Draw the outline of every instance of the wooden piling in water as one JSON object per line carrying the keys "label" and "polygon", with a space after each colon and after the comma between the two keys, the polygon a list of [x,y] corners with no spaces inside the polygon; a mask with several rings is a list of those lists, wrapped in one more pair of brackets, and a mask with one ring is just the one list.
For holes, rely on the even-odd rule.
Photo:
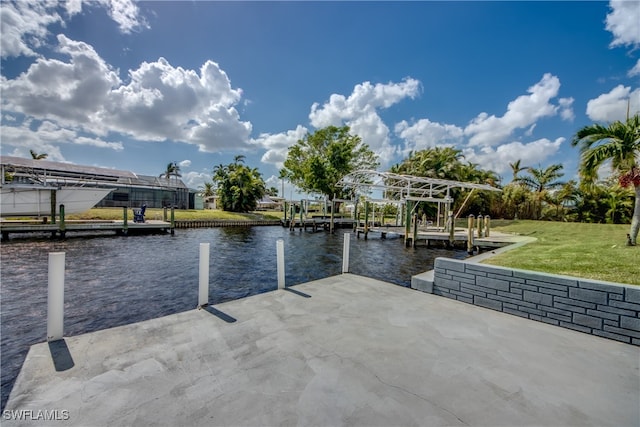
{"label": "wooden piling in water", "polygon": [[61,237],[64,238],[66,234],[65,213],[65,208],[64,204],[61,204],[59,208],[60,212],[59,232]]}
{"label": "wooden piling in water", "polygon": [[468,231],[467,250],[468,254],[472,254],[473,253],[474,233],[474,218],[475,218],[473,214],[470,214],[468,218]]}

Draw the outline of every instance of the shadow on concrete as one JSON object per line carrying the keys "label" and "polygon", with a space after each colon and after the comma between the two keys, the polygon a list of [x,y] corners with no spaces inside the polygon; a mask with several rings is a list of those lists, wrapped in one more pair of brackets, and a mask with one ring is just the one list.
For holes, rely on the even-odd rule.
{"label": "shadow on concrete", "polygon": [[209,305],[202,307],[202,309],[215,316],[228,323],[233,323],[237,321],[235,318]]}
{"label": "shadow on concrete", "polygon": [[49,349],[51,354],[55,369],[58,372],[64,371],[73,368],[75,364],[65,340],[63,339],[52,341],[53,342],[48,342]]}
{"label": "shadow on concrete", "polygon": [[284,288],[284,290],[295,294],[302,297],[307,298],[311,298],[311,295],[309,295],[300,291],[290,288]]}

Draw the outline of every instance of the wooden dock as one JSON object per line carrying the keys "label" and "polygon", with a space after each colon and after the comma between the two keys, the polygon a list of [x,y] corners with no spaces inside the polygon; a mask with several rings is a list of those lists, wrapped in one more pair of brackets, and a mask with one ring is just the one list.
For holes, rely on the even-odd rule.
{"label": "wooden dock", "polygon": [[[298,218],[282,220],[282,225],[291,229],[297,228],[306,230],[310,229],[315,232],[321,229],[327,231],[331,228],[331,217],[313,217],[311,218],[303,218],[302,220]],[[333,218],[333,224],[334,228],[353,228],[354,220],[350,218]]]}
{"label": "wooden dock", "polygon": [[172,223],[158,220],[148,220],[143,223],[137,223],[130,221],[83,220],[81,221],[67,220],[63,222],[51,223],[46,223],[36,220],[22,220],[18,221],[6,220],[0,221],[0,232],[3,241],[9,239],[9,234],[40,233],[47,233],[54,237],[58,237],[65,238],[67,233],[74,232],[113,232],[118,235],[161,233],[168,232],[173,233]]}
{"label": "wooden dock", "polygon": [[[368,227],[360,226],[356,228],[356,236],[358,239],[361,235],[365,238],[368,238],[369,233],[374,233],[384,239],[391,235],[394,235],[405,240],[407,246],[416,246],[422,243],[428,247],[435,246],[443,246],[452,247],[461,246],[468,248],[469,233],[467,228],[456,228],[453,234],[453,242],[449,232],[433,227],[420,227],[417,232],[415,242],[412,241],[412,234],[405,238],[405,227],[393,226],[378,226]],[[484,237],[478,237],[474,234],[471,246],[477,249],[490,249],[502,247],[514,243],[518,241],[517,236],[491,231],[490,236]]]}

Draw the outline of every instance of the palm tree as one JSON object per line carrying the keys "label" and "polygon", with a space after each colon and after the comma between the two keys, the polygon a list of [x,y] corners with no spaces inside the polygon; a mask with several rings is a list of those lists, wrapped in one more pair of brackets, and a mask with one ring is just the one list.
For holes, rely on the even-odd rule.
{"label": "palm tree", "polygon": [[214,184],[211,182],[205,182],[202,187],[201,185],[199,188],[200,192],[200,195],[204,198],[206,198],[211,197],[215,195],[214,188]]}
{"label": "palm tree", "polygon": [[41,153],[39,154],[35,152],[35,151],[31,149],[30,152],[32,159],[37,160],[42,160],[47,158],[49,154],[45,153]]}
{"label": "palm tree", "polygon": [[564,174],[560,171],[563,169],[563,165],[559,164],[553,164],[546,168],[539,167],[537,168],[529,167],[526,169],[529,174],[529,176],[518,177],[517,182],[520,182],[534,192],[534,199],[536,204],[535,217],[534,219],[539,219],[542,212],[542,201],[546,198],[548,191],[560,187],[565,184],[557,179],[561,178]]}
{"label": "palm tree", "polygon": [[601,165],[607,161],[611,161],[611,165],[614,170],[621,174],[619,181],[621,186],[626,187],[633,184],[635,195],[635,201],[630,230],[627,240],[628,245],[636,245],[638,233],[640,229],[640,167],[638,159],[640,155],[640,115],[637,114],[631,118],[627,118],[626,122],[616,121],[606,126],[595,124],[584,127],[577,132],[572,141],[572,146],[580,146],[581,157],[580,162],[580,173],[586,181],[594,182]]}
{"label": "palm tree", "polygon": [[171,176],[175,176],[176,178],[176,183],[178,177],[181,177],[180,170],[180,166],[175,162],[171,162],[167,164],[166,171],[162,173],[158,176],[160,177],[165,177],[169,183]]}
{"label": "palm tree", "polygon": [[523,171],[529,168],[526,166],[521,166],[521,159],[519,159],[513,163],[509,163],[510,168],[511,167],[513,175],[512,181],[518,181],[518,174],[522,171]]}

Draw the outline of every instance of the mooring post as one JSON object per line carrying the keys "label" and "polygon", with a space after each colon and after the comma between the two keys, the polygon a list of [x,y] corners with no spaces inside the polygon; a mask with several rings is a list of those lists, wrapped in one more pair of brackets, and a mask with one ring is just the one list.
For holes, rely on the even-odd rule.
{"label": "mooring post", "polygon": [[210,251],[210,243],[200,243],[199,250],[199,286],[198,309],[208,305],[209,293],[209,273]]}
{"label": "mooring post", "polygon": [[55,190],[50,190],[51,213],[51,222],[52,224],[56,224],[56,213],[57,199],[56,201],[57,190],[53,189]]}
{"label": "mooring post", "polygon": [[334,223],[335,213],[334,215],[335,207],[335,195],[334,193],[334,198],[331,202],[331,208],[330,221],[330,225],[329,230],[332,235],[334,232]]}
{"label": "mooring post", "polygon": [[283,204],[284,222],[285,227],[287,223],[287,202],[285,201],[284,200]]}
{"label": "mooring post", "polygon": [[453,213],[451,210],[448,215],[449,215],[448,221],[450,225],[449,226],[449,242],[452,247],[455,241],[455,227]]}
{"label": "mooring post", "polygon": [[278,289],[285,289],[285,274],[284,251],[284,243],[283,239],[278,239],[276,243],[277,243],[277,277]]}
{"label": "mooring post", "polygon": [[413,213],[413,222],[412,241],[412,247],[415,248],[417,244],[418,228],[418,216],[416,212],[414,215]]}
{"label": "mooring post", "polygon": [[65,207],[62,203],[59,207],[59,212],[60,220],[59,229],[60,235],[63,239],[65,237],[66,233],[65,212]]}
{"label": "mooring post", "polygon": [[304,224],[303,218],[304,210],[304,200],[301,200],[300,205],[300,226],[299,230],[302,231]]}
{"label": "mooring post", "polygon": [[368,222],[369,220],[369,202],[367,201],[365,201],[365,214],[364,233],[364,239],[367,240],[368,238],[368,232],[369,226]]}
{"label": "mooring post", "polygon": [[358,201],[356,200],[354,204],[354,210],[353,214],[354,216],[354,220],[353,231],[357,233],[357,229],[359,225],[359,218],[358,205]]}
{"label": "mooring post", "polygon": [[48,300],[47,323],[47,341],[55,341],[63,338],[64,312],[64,298],[65,264],[65,252],[54,252],[49,254],[48,273]]}
{"label": "mooring post", "polygon": [[474,218],[475,218],[473,214],[470,214],[468,220],[468,231],[467,250],[468,254],[472,254],[473,253],[474,233]]}
{"label": "mooring post", "polygon": [[485,223],[484,230],[484,236],[486,237],[490,237],[490,219],[489,215],[486,215],[484,218],[484,225]]}
{"label": "mooring post", "polygon": [[128,209],[125,205],[125,207],[123,207],[123,233],[126,235],[128,232]]}
{"label": "mooring post", "polygon": [[478,215],[477,220],[477,234],[478,238],[482,238],[483,236],[483,226],[484,222],[483,217],[482,215]]}
{"label": "mooring post", "polygon": [[342,273],[348,273],[349,271],[349,260],[350,238],[350,233],[344,233],[343,248],[343,256]]}
{"label": "mooring post", "polygon": [[405,222],[405,246],[408,246],[409,238],[410,240],[411,222],[411,212],[412,208],[410,199],[406,201]]}
{"label": "mooring post", "polygon": [[170,234],[173,235],[174,235],[175,222],[175,209],[173,205],[171,208],[171,214],[170,221],[171,219],[170,226]]}

